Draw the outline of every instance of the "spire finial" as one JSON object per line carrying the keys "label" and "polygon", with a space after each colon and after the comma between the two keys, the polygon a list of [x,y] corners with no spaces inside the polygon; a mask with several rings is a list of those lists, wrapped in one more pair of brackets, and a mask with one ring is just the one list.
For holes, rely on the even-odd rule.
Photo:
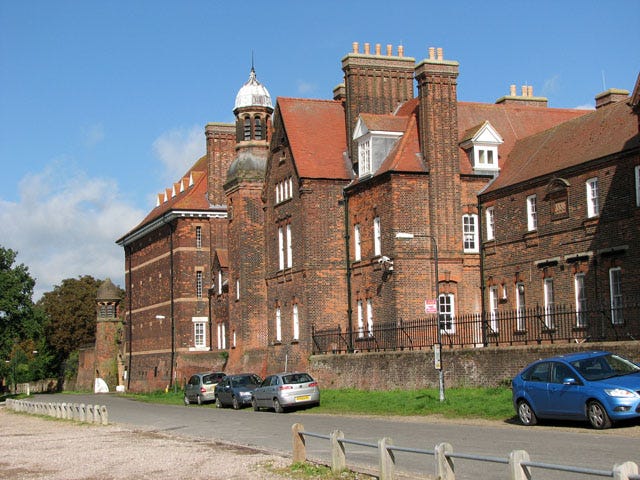
{"label": "spire finial", "polygon": [[251,71],[255,73],[254,64],[254,52],[252,49],[251,56]]}

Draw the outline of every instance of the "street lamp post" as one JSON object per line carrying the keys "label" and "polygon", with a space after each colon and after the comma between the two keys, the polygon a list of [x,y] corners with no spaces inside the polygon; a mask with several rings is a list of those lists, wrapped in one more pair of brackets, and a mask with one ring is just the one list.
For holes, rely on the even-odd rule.
{"label": "street lamp post", "polygon": [[434,258],[435,280],[435,292],[437,323],[437,344],[435,345],[434,356],[435,367],[438,371],[439,383],[439,399],[441,403],[445,400],[445,395],[444,376],[441,353],[442,349],[442,337],[440,313],[439,277],[438,260],[438,246],[436,238],[434,236],[426,234],[416,234],[404,232],[396,232],[395,236],[399,239],[430,238],[432,245]]}

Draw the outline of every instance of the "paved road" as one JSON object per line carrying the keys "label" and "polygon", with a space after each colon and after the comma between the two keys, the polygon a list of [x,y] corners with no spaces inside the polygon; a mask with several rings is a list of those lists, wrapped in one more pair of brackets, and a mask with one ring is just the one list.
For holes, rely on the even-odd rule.
{"label": "paved road", "polygon": [[[268,412],[255,412],[250,408],[237,411],[206,406],[175,406],[141,403],[112,394],[92,395],[36,395],[36,401],[87,403],[107,405],[110,422],[177,434],[231,442],[291,454],[291,426],[295,423],[302,423],[306,431],[328,435],[335,430],[341,430],[346,438],[374,444],[382,437],[390,437],[395,445],[432,451],[436,444],[446,442],[452,444],[453,452],[507,459],[512,450],[527,450],[532,461],[565,465],[574,465],[599,470],[611,470],[615,464],[630,461],[640,464],[640,422],[603,431],[596,431],[582,425],[564,424],[530,427],[499,422],[458,422],[426,418],[390,418],[324,415],[314,414],[310,411],[279,414]],[[505,480],[509,468],[502,464],[461,459],[455,459],[456,479]],[[398,452],[396,456],[398,470],[428,475],[434,473],[433,456]],[[346,445],[347,463],[355,465],[378,465],[374,449],[361,446]],[[309,457],[327,462],[329,458],[329,444],[327,440],[308,437],[307,450]],[[581,478],[573,475],[534,469],[534,479],[548,479]]]}

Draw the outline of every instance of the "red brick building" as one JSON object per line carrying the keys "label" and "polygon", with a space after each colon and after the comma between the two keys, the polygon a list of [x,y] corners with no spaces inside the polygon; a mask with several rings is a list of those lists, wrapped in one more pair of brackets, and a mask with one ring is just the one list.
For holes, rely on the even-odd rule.
{"label": "red brick building", "polygon": [[[235,124],[209,124],[205,127],[207,152],[179,182],[159,196],[158,205],[138,226],[117,241],[126,249],[126,360],[130,389],[151,389],[174,385],[196,370],[254,371],[263,375],[277,370],[305,368],[314,346],[313,331],[336,329],[335,350],[375,348],[377,326],[425,316],[425,310],[438,310],[445,320],[443,328],[449,337],[460,333],[455,318],[466,313],[481,313],[498,293],[498,308],[512,306],[515,291],[524,281],[529,302],[540,292],[541,279],[563,266],[582,271],[582,264],[606,256],[608,268],[630,269],[638,285],[638,260],[619,264],[619,257],[637,258],[637,204],[627,205],[629,193],[638,191],[638,86],[632,97],[636,110],[628,105],[626,95],[606,94],[598,103],[621,99],[594,112],[551,108],[527,86],[518,96],[515,89],[492,105],[457,101],[458,62],[445,60],[441,49],[430,49],[428,58],[417,63],[402,50],[356,45],[341,61],[345,81],[334,89],[333,100],[278,98],[275,105],[253,71],[235,100]],[[599,200],[598,220],[582,219],[579,190],[597,176]],[[534,192],[539,198],[539,227],[531,233],[526,228],[526,201]],[[592,235],[578,248],[563,248],[578,232]],[[566,198],[564,219],[551,219],[551,208]],[[487,211],[491,211],[492,238],[485,236]],[[582,137],[592,139],[578,148]]]}

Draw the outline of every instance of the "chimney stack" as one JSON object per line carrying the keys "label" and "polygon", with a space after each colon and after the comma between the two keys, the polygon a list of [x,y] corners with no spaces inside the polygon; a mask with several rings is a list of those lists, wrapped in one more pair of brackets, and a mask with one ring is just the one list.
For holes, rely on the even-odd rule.
{"label": "chimney stack", "polygon": [[607,105],[618,102],[627,100],[629,96],[629,91],[621,89],[609,89],[595,96],[595,102],[596,110]]}
{"label": "chimney stack", "polygon": [[533,86],[529,85],[521,85],[521,96],[517,96],[516,84],[511,84],[509,88],[509,95],[501,97],[495,102],[496,104],[525,106],[534,107],[542,107],[546,108],[548,103],[547,98],[541,97],[533,97]]}

